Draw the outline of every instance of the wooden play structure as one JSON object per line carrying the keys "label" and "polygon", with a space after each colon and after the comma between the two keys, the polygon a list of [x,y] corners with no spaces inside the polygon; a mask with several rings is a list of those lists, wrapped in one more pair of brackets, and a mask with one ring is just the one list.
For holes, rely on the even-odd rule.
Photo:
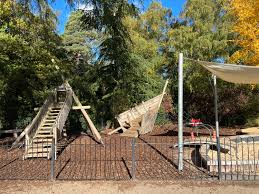
{"label": "wooden play structure", "polygon": [[[234,136],[226,138],[220,138],[220,142],[221,146],[220,150],[221,166],[222,172],[227,173],[236,173],[240,175],[246,175],[252,172],[259,173],[258,167],[259,163],[259,135],[242,135],[240,136]],[[211,145],[216,144],[216,142],[210,142],[206,144],[202,144],[199,150],[201,158],[206,168],[211,172],[218,172],[218,159],[217,150],[212,148]]]}
{"label": "wooden play structure", "polygon": [[259,135],[259,127],[252,127],[248,128],[242,129],[241,130],[240,132],[243,134],[254,135]]}
{"label": "wooden play structure", "polygon": [[134,107],[118,115],[116,118],[120,126],[114,130],[108,133],[110,135],[121,130],[124,132],[120,135],[122,136],[131,137],[137,137],[141,134],[145,134],[152,131],[157,117],[158,112],[168,84],[168,80],[166,80],[163,91],[161,94]]}
{"label": "wooden play structure", "polygon": [[[99,143],[103,143],[100,135],[98,131],[91,120],[85,109],[89,109],[91,106],[82,106],[77,96],[76,96],[68,82],[65,82],[64,84],[52,91],[40,109],[38,113],[33,120],[24,130],[12,145],[12,148],[17,146],[20,141],[25,137],[25,148],[24,159],[38,157],[46,158],[50,159],[54,155],[56,159],[56,157],[61,148],[59,144],[59,140],[61,140],[63,136],[64,131],[64,127],[71,108],[75,110],[80,110],[84,116],[93,134]],[[73,99],[77,106],[73,106]]]}

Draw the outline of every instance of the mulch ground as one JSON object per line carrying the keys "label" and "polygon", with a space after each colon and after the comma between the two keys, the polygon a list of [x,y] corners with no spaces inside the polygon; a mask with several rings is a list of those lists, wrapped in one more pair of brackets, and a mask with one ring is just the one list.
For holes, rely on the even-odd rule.
{"label": "mulch ground", "polygon": [[[72,180],[127,180],[133,177],[140,180],[151,179],[174,179],[203,178],[211,178],[210,174],[202,167],[202,162],[197,159],[198,150],[194,147],[190,147],[184,148],[184,171],[180,174],[177,169],[177,162],[178,154],[177,149],[172,146],[177,143],[177,124],[168,124],[163,126],[156,126],[154,130],[150,133],[145,135],[141,135],[136,141],[134,147],[132,147],[132,138],[121,137],[117,134],[109,136],[103,135],[104,142],[104,146],[97,143],[92,137],[85,135],[78,136],[60,153],[55,163],[55,175],[57,179]],[[0,179],[50,179],[51,165],[50,160],[40,158],[23,160],[23,155],[24,151],[22,148],[9,151],[5,146],[7,141],[3,139],[0,142],[1,146],[0,151]],[[235,135],[238,129],[221,128],[221,135]],[[190,134],[191,128],[184,128],[184,139],[190,138]],[[200,130],[198,135],[209,136],[208,130]]]}

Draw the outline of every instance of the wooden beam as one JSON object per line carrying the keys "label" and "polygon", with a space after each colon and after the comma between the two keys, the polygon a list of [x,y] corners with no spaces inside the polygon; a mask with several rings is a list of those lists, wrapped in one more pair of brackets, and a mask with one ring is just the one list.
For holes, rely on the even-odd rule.
{"label": "wooden beam", "polygon": [[2,134],[7,133],[5,134],[12,133],[16,133],[24,131],[21,129],[12,129],[10,130],[0,130],[0,134]]}
{"label": "wooden beam", "polygon": [[[93,123],[89,116],[85,110],[86,109],[80,108],[81,111],[89,125],[90,128],[92,132],[95,136],[99,142],[103,144],[103,142],[100,134]],[[73,98],[75,101],[78,107],[82,107],[82,105],[78,98],[73,91]]]}
{"label": "wooden beam", "polygon": [[75,110],[88,109],[92,108],[89,106],[73,106],[72,109]]}
{"label": "wooden beam", "polygon": [[116,132],[120,130],[121,129],[123,128],[121,127],[119,127],[114,130],[108,133],[108,135],[111,135]]}
{"label": "wooden beam", "polygon": [[161,98],[160,99],[158,106],[158,110],[160,108],[163,98],[166,92],[167,84],[168,86],[169,79],[167,79],[164,86]]}

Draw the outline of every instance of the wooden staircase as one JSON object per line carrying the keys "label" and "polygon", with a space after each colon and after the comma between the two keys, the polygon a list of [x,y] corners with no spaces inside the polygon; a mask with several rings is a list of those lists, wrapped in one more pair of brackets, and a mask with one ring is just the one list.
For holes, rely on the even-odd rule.
{"label": "wooden staircase", "polygon": [[30,143],[27,144],[26,151],[24,155],[24,159],[31,158],[37,158],[42,157],[47,158],[51,158],[52,148],[53,139],[55,138],[54,129],[56,123],[61,110],[61,103],[49,108],[47,113],[42,122],[40,126],[36,132]]}
{"label": "wooden staircase", "polygon": [[49,159],[53,156],[56,160],[58,152],[66,147],[69,141],[61,142],[64,140],[63,135],[64,127],[69,113],[72,107],[73,98],[77,105],[74,109],[81,110],[91,129],[100,143],[103,143],[100,135],[93,123],[88,115],[85,110],[89,106],[82,106],[82,105],[77,97],[74,93],[71,87],[67,81],[64,84],[52,91],[39,110],[39,111],[32,121],[16,139],[11,148],[12,149],[18,146],[20,141],[25,137],[25,148],[24,159],[31,158],[47,158]]}
{"label": "wooden staircase", "polygon": [[24,130],[15,141],[12,145],[11,149],[17,146],[21,140],[25,137],[25,152],[23,157],[24,159],[33,158],[46,158],[50,159],[54,155],[56,160],[59,149],[58,143],[63,137],[63,133],[65,124],[69,113],[72,107],[73,91],[67,82],[63,84],[52,91],[39,110],[37,114],[32,121]]}

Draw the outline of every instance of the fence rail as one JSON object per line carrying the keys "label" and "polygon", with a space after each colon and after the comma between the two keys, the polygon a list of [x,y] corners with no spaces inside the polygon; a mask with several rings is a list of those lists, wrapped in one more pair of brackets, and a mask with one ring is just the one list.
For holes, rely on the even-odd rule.
{"label": "fence rail", "polygon": [[[168,180],[177,179],[218,180],[219,177],[222,180],[259,180],[259,137],[251,137],[247,136],[239,137],[222,137],[220,142],[221,146],[220,152],[221,168],[222,173],[218,175],[218,163],[216,142],[212,139],[203,137],[192,139],[186,139],[184,142],[184,168],[182,172],[178,172],[178,150],[176,141],[176,137],[161,136],[143,137],[136,139],[117,137],[113,137],[109,139],[105,139],[104,146],[85,136],[81,136],[77,138],[59,153],[57,158],[53,157],[49,160],[41,158],[41,156],[31,159],[23,159],[25,147],[9,150],[11,143],[0,143],[0,179],[43,179],[48,180],[52,179],[65,180],[128,180],[132,179],[141,180]],[[53,140],[52,147],[56,144]]]}

